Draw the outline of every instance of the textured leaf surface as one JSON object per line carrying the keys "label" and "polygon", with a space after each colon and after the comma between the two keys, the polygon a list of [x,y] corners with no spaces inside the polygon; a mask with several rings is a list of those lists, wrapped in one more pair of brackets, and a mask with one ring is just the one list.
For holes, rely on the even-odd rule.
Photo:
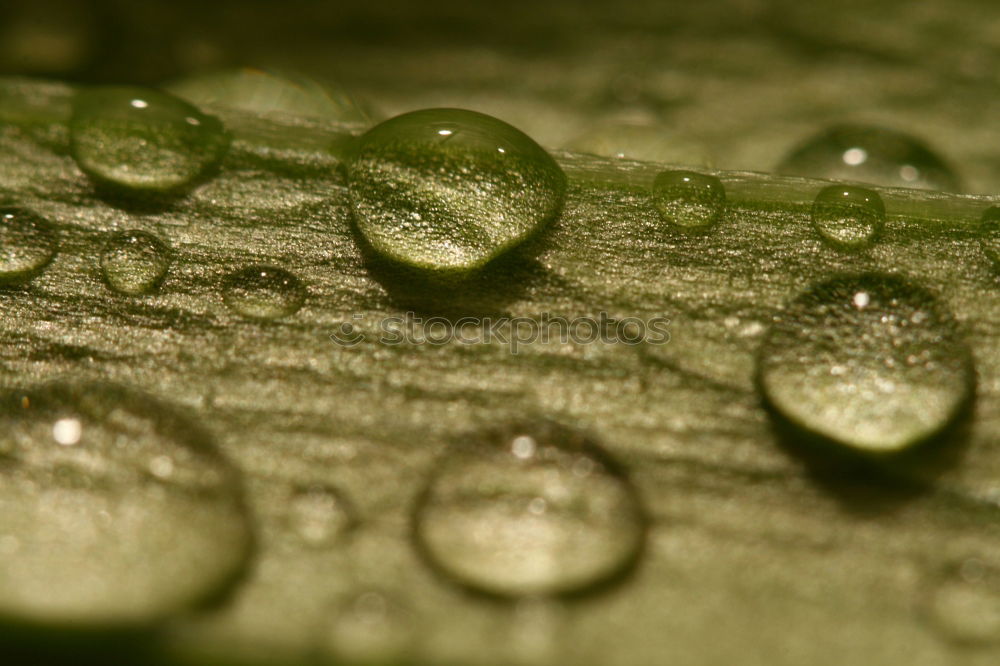
{"label": "textured leaf surface", "polygon": [[[664,227],[648,192],[658,165],[557,153],[569,180],[564,210],[546,233],[457,292],[429,290],[361,252],[352,229],[345,186],[333,147],[354,129],[314,120],[265,120],[219,111],[235,140],[219,174],[186,197],[152,209],[100,198],[67,154],[68,88],[9,80],[0,89],[0,183],[9,198],[42,212],[59,228],[60,254],[30,286],[0,293],[3,378],[10,386],[63,377],[99,377],[137,386],[180,405],[212,432],[226,455],[243,471],[259,541],[252,571],[216,611],[178,620],[158,638],[157,650],[175,663],[304,663],[319,660],[481,664],[799,664],[994,663],[998,648],[968,638],[969,609],[1000,604],[987,579],[963,602],[962,565],[972,559],[995,566],[1000,538],[997,509],[1000,411],[1000,309],[996,273],[980,248],[976,230],[986,198],[880,189],[888,216],[880,241],[864,254],[842,254],[824,245],[808,220],[813,196],[826,182],[719,171],[730,207],[708,235],[679,235]],[[966,429],[941,446],[951,460],[917,458],[882,475],[858,474],[781,446],[752,382],[755,351],[774,314],[809,286],[836,273],[874,270],[900,274],[937,294],[957,318],[973,353],[978,382],[975,409]],[[590,433],[627,470],[652,521],[633,575],[586,598],[509,605],[469,594],[421,561],[410,540],[414,504],[441,455],[487,425],[545,417]],[[669,317],[672,341],[655,349],[617,345],[533,345],[512,356],[504,345],[385,346],[374,343],[379,319],[412,309],[454,317],[466,314]],[[97,258],[109,232],[133,228],[154,231],[174,248],[175,261],[157,296],[135,299],[114,295],[103,283]],[[271,322],[248,321],[230,312],[221,294],[225,275],[257,262],[283,267],[303,280],[309,296],[297,315]],[[335,489],[352,515],[341,537],[318,546],[301,537],[293,498],[313,483]],[[344,320],[371,334],[371,340],[347,349],[328,338]],[[973,161],[973,182],[990,172],[987,160]]]}

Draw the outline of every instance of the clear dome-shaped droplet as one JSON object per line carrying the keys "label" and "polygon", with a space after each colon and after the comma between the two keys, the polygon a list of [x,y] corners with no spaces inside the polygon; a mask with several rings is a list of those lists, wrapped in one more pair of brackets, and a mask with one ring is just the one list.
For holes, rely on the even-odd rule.
{"label": "clear dome-shaped droplet", "polygon": [[15,623],[100,628],[142,625],[188,610],[219,593],[245,565],[252,534],[242,502],[238,473],[219,456],[207,435],[197,425],[162,403],[120,387],[104,384],[53,384],[5,395],[0,405],[0,541],[4,544],[0,572],[0,616]]}
{"label": "clear dome-shaped droplet", "polygon": [[720,180],[714,176],[688,171],[665,171],[656,176],[652,188],[654,204],[664,221],[681,229],[694,230],[706,229],[718,221],[725,207],[725,190]]}
{"label": "clear dome-shaped droplet", "polygon": [[70,122],[72,154],[81,170],[102,186],[136,192],[171,193],[191,186],[217,166],[229,146],[229,137],[218,119],[203,113],[190,104],[167,93],[135,87],[101,87],[78,92],[73,104],[73,114]]}
{"label": "clear dome-shaped droplet", "polygon": [[579,434],[548,424],[523,427],[510,427],[486,433],[457,445],[442,459],[420,501],[415,517],[415,535],[420,549],[433,566],[463,586],[493,595],[506,596],[556,595],[579,592],[606,581],[623,571],[636,560],[644,540],[644,514],[632,485],[602,451]]}
{"label": "clear dome-shaped droplet", "polygon": [[223,286],[223,296],[226,303],[232,310],[245,317],[259,319],[272,319],[290,315],[298,311],[304,302],[307,292],[298,278],[284,269],[263,265],[253,265],[226,276]]}
{"label": "clear dome-shaped droplet", "polygon": [[978,559],[971,558],[948,567],[932,580],[924,601],[923,611],[928,622],[948,640],[956,643],[968,645],[983,645],[1000,643],[1000,570]]}
{"label": "clear dome-shaped droplet", "polygon": [[1000,207],[992,206],[983,213],[980,229],[980,241],[982,250],[987,257],[997,269],[1000,269]]}
{"label": "clear dome-shaped droplet", "polygon": [[955,192],[961,190],[958,178],[949,166],[921,141],[907,134],[879,127],[859,125],[839,125],[812,137],[791,152],[778,167],[778,173],[836,180],[855,181],[890,187],[902,187]]}
{"label": "clear dome-shaped droplet", "polygon": [[255,114],[279,114],[314,117],[345,122],[370,123],[370,115],[345,92],[331,85],[325,85],[303,74],[250,67],[244,67],[190,77],[171,85],[168,89],[179,97],[199,106],[216,106],[235,109]]}
{"label": "clear dome-shaped droplet", "polygon": [[57,252],[58,240],[56,232],[47,219],[23,207],[0,207],[0,286],[7,285],[21,284],[35,278],[52,260]]}
{"label": "clear dome-shaped droplet", "polygon": [[565,189],[565,176],[552,157],[525,134],[498,119],[476,112],[454,109],[431,109],[408,113],[383,122],[362,136],[347,164],[351,204],[358,229],[373,248],[389,258],[417,268],[441,271],[462,271],[480,267],[541,229],[560,209]]}
{"label": "clear dome-shaped droplet", "polygon": [[764,397],[777,416],[798,430],[803,438],[818,438],[859,453],[890,454],[906,450],[935,436],[951,425],[973,397],[974,373],[970,352],[952,316],[931,293],[896,276],[866,274],[836,278],[817,285],[789,304],[775,320],[762,345],[758,359],[757,380]]}
{"label": "clear dome-shaped droplet", "polygon": [[166,244],[156,236],[147,232],[135,230],[114,233],[104,247],[100,260],[103,277],[110,288],[120,293],[132,295],[147,294],[156,290],[165,276],[171,261],[171,253]]}
{"label": "clear dome-shaped droplet", "polygon": [[813,224],[823,239],[836,249],[847,251],[863,249],[875,241],[884,227],[885,211],[880,194],[868,189],[846,185],[834,185],[822,189],[818,194],[812,207],[811,216]]}

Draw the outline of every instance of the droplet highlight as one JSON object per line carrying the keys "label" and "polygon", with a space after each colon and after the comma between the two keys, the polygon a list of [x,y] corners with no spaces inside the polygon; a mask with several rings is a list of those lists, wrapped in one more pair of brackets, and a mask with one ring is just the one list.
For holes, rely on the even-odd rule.
{"label": "droplet highlight", "polygon": [[231,274],[225,278],[223,286],[223,298],[227,305],[235,312],[245,317],[255,319],[274,319],[291,315],[300,309],[306,299],[306,289],[300,280],[288,271],[277,267],[264,265],[253,265]]}
{"label": "droplet highlight", "polygon": [[194,607],[219,593],[241,570],[249,554],[251,538],[237,473],[216,451],[207,435],[193,422],[167,406],[141,394],[108,384],[50,384],[32,390],[9,392],[0,403],[0,545],[4,566],[0,568],[0,616],[19,624],[105,628],[145,625]]}
{"label": "droplet highlight", "polygon": [[869,189],[846,185],[833,185],[822,189],[818,194],[812,207],[811,214],[812,223],[824,241],[834,248],[844,251],[854,251],[863,249],[874,243],[884,228],[885,210],[883,202],[879,194]]}
{"label": "droplet highlight", "polygon": [[362,136],[346,165],[351,204],[357,228],[374,250],[397,262],[432,271],[467,271],[481,266],[538,232],[561,208],[566,185],[564,173],[549,154],[525,134],[498,119],[471,111],[455,109],[430,109],[403,114],[377,125]]}
{"label": "droplet highlight", "polygon": [[148,294],[157,290],[165,277],[171,262],[171,253],[167,245],[155,235],[140,230],[129,230],[115,233],[108,239],[100,258],[100,265],[105,282],[113,290],[121,294],[132,295]]}
{"label": "droplet highlight", "polygon": [[971,354],[952,315],[930,292],[897,276],[873,274],[833,278],[814,287],[793,301],[776,317],[761,346],[757,367],[757,383],[774,416],[795,429],[800,438],[832,443],[843,450],[872,455],[900,453],[932,438],[951,426],[973,398],[975,378]]}
{"label": "droplet highlight", "polygon": [[720,180],[714,176],[690,171],[665,171],[656,176],[652,188],[654,205],[664,221],[678,228],[688,230],[704,230],[717,223],[725,207],[725,189]]}
{"label": "droplet highlight", "polygon": [[645,519],[637,494],[623,473],[599,447],[578,433],[550,424],[514,426],[488,432],[453,448],[443,459],[422,496],[415,515],[415,537],[420,551],[433,567],[465,587],[491,595],[506,597],[547,596],[580,593],[615,578],[636,562],[644,543]]}
{"label": "droplet highlight", "polygon": [[26,208],[6,206],[0,208],[0,286],[6,286],[23,284],[35,278],[46,268],[56,255],[58,244],[58,238],[55,229],[44,217]]}
{"label": "droplet highlight", "polygon": [[136,87],[101,87],[79,91],[74,100],[70,128],[71,153],[80,169],[98,184],[118,190],[152,193],[173,193],[188,188],[210,173],[219,163],[229,147],[229,137],[218,119],[202,112],[190,104],[168,93]]}
{"label": "droplet highlight", "polygon": [[778,173],[834,180],[846,180],[890,187],[900,187],[957,192],[962,188],[955,173],[941,158],[919,139],[904,133],[880,127],[861,125],[837,125],[812,137],[793,150],[778,167]]}

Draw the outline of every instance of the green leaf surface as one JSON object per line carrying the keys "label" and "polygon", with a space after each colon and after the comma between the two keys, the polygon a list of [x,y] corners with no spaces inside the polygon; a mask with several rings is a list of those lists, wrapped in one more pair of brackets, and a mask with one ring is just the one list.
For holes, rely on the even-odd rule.
{"label": "green leaf surface", "polygon": [[[992,664],[998,656],[1000,590],[991,572],[1000,565],[998,425],[1000,421],[1000,302],[997,272],[979,244],[979,217],[993,200],[981,197],[881,188],[887,219],[878,241],[861,253],[844,253],[825,245],[809,218],[814,196],[829,182],[712,169],[725,187],[727,206],[715,226],[704,234],[679,233],[661,220],[650,190],[662,164],[554,152],[568,179],[564,208],[544,233],[455,287],[424,283],[363,251],[354,230],[338,148],[361,128],[302,118],[260,118],[212,107],[234,138],[218,174],[185,196],[147,205],[97,192],[69,155],[70,87],[24,80],[0,83],[0,184],[7,199],[45,215],[60,235],[58,256],[30,285],[1,292],[0,361],[6,386],[92,377],[134,386],[173,403],[211,432],[223,454],[241,470],[258,544],[247,574],[213,610],[179,614],[145,641],[168,663],[272,664],[345,663],[642,665],[647,664]],[[955,315],[978,377],[974,409],[930,454],[894,461],[876,471],[795,446],[779,437],[754,385],[755,354],[774,317],[810,286],[837,274],[873,271],[900,275],[930,291]],[[649,519],[643,546],[628,574],[582,596],[509,602],[476,594],[428,563],[413,541],[416,503],[444,458],[496,426],[540,418],[586,433],[621,466]],[[671,339],[666,345],[585,344],[476,345],[380,344],[379,321],[410,311],[453,318],[468,315],[670,318]],[[99,258],[110,234],[128,228],[153,232],[171,246],[175,259],[157,294],[143,297],[116,295],[103,282]],[[266,321],[245,318],[226,305],[226,277],[252,264],[288,269],[307,287],[307,298],[298,313]],[[359,345],[344,347],[329,338],[347,321],[366,337]],[[301,521],[332,524],[333,536],[317,544]]]}

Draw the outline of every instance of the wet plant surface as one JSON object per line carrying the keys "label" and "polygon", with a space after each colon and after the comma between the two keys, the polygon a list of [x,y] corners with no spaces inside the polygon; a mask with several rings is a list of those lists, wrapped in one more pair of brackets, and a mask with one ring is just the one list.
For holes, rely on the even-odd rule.
{"label": "wet plant surface", "polygon": [[[510,172],[477,154],[440,152],[407,142],[402,151],[369,150],[357,179],[358,139],[378,124],[334,92],[247,72],[171,89],[221,124],[229,149],[189,159],[172,123],[151,136],[122,124],[88,148],[94,160],[167,135],[177,185],[115,188],[71,151],[80,100],[73,86],[11,79],[0,82],[0,183],[13,216],[0,235],[12,278],[0,290],[0,376],[5,392],[0,495],[0,639],[14,659],[185,664],[715,664],[992,664],[998,649],[1000,335],[994,197],[897,188],[870,179],[836,188],[859,196],[819,200],[831,181],[763,174],[851,113],[919,140],[969,192],[989,194],[1000,167],[990,151],[997,129],[968,119],[991,109],[990,41],[971,39],[961,58],[947,45],[983,23],[978,2],[917,17],[891,1],[870,9],[860,24],[833,7],[777,3],[751,20],[721,10],[693,9],[670,41],[643,2],[617,12],[613,29],[600,8],[567,17],[564,37],[533,50],[535,68],[523,68],[521,42],[474,50],[438,23],[384,48],[348,39],[342,85],[389,117],[424,107],[471,107],[514,126],[533,156]],[[381,323],[414,307],[446,329],[468,316],[671,319],[667,344],[551,341],[528,344],[379,342]],[[672,164],[558,151],[558,147],[627,109],[695,144]],[[727,25],[758,25],[745,43],[756,67],[740,68]],[[828,151],[849,167],[886,154],[861,143]],[[309,113],[260,104],[256,86],[284,91]],[[613,53],[625,43],[670,66],[643,69]],[[174,76],[136,55],[135,70],[148,84]],[[468,201],[489,215],[485,232],[461,225]],[[471,257],[458,276],[437,270],[447,257]],[[411,199],[420,202],[419,238],[395,238],[413,225]],[[373,177],[381,189],[413,188],[408,197],[370,196]],[[95,56],[102,79],[129,80]],[[242,26],[251,34],[266,22],[249,11]],[[452,26],[482,25],[469,9]],[[881,85],[909,75],[923,87]],[[903,26],[891,37],[880,31],[894,18]],[[521,17],[526,44],[539,33]],[[550,76],[544,63],[579,76]]]}

